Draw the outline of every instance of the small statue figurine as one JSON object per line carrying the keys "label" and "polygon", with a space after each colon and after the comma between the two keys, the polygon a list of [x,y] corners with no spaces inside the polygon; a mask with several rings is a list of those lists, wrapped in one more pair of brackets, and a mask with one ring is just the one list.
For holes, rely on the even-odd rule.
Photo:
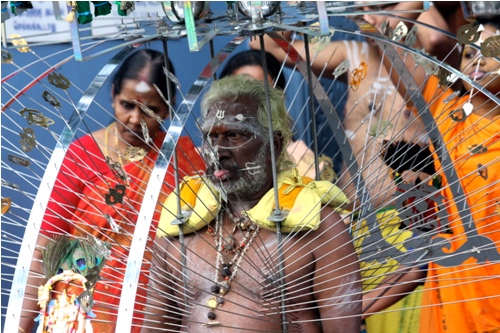
{"label": "small statue figurine", "polygon": [[99,273],[103,266],[106,258],[109,254],[109,246],[94,238],[83,240],[62,236],[49,243],[43,253],[43,267],[45,275],[48,279],[46,283],[38,288],[38,303],[41,309],[39,316],[35,319],[39,324],[37,333],[92,333],[93,331],[90,320],[96,316],[92,311],[94,286],[99,279]]}

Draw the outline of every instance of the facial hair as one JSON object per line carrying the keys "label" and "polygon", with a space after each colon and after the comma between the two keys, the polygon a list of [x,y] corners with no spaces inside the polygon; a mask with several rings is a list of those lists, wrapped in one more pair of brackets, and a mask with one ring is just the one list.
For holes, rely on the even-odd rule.
{"label": "facial hair", "polygon": [[248,163],[250,165],[262,167],[255,171],[247,170],[239,172],[240,176],[236,181],[222,182],[215,181],[212,179],[208,179],[216,189],[221,192],[225,192],[227,196],[236,196],[241,198],[248,197],[252,197],[263,189],[267,180],[267,173],[265,166],[266,157],[269,153],[268,145],[262,145],[257,155],[254,160]]}

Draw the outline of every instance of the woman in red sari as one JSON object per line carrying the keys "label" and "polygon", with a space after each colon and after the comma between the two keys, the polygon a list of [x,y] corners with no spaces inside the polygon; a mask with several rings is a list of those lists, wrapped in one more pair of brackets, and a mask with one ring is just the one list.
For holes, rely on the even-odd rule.
{"label": "woman in red sari", "polygon": [[[161,122],[169,116],[169,107],[158,92],[157,87],[164,96],[169,96],[164,66],[164,54],[153,50],[143,49],[135,52],[124,61],[114,76],[111,93],[116,121],[110,125],[78,139],[70,145],[57,178],[41,227],[42,233],[50,237],[59,234],[85,238],[91,235],[112,245],[111,254],[100,274],[101,279],[96,286],[94,296],[95,303],[92,309],[96,316],[92,321],[93,332],[114,332],[123,279],[129,250],[146,188],[160,148],[166,133],[161,131]],[[180,137],[177,146],[179,179],[205,169],[205,165],[189,137]],[[146,252],[140,275],[132,332],[139,331],[145,304],[145,288],[140,288],[147,285],[150,254]],[[175,187],[173,163],[171,162],[158,199],[161,203]],[[156,203],[150,235],[154,235],[158,221],[161,207]],[[34,317],[31,312],[21,326],[28,333]],[[48,242],[47,237],[39,237],[38,245],[43,246]],[[36,281],[31,278],[29,284],[37,286],[43,283],[40,279]],[[170,90],[175,93],[175,85],[171,83]],[[42,272],[37,267],[32,267],[32,271]],[[173,73],[171,63],[169,67]]]}

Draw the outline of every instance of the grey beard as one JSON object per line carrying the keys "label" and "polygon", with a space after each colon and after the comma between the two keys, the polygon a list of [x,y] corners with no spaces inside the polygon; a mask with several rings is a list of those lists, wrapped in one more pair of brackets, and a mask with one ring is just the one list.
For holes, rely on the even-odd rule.
{"label": "grey beard", "polygon": [[243,171],[240,175],[239,179],[233,182],[229,182],[228,184],[223,184],[219,182],[214,183],[212,180],[209,180],[216,189],[220,192],[222,192],[229,196],[230,195],[241,197],[250,197],[262,190],[266,183],[267,177],[266,169],[264,165],[267,154],[269,154],[269,150],[268,145],[263,145],[260,149],[254,161],[250,162],[253,165],[258,165],[262,166],[256,173],[252,174],[248,171]]}

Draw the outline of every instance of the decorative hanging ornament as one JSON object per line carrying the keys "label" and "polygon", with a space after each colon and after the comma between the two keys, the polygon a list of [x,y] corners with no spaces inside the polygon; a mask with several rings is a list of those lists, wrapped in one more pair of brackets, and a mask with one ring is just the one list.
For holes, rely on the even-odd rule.
{"label": "decorative hanging ornament", "polygon": [[149,143],[151,139],[150,135],[149,134],[149,130],[148,126],[146,122],[143,118],[140,118],[141,129],[142,131],[145,143]]}
{"label": "decorative hanging ornament", "polygon": [[320,175],[319,179],[321,180],[328,181],[334,183],[336,182],[338,178],[333,168],[333,162],[332,158],[326,155],[323,154],[319,157],[318,162],[320,166]]}
{"label": "decorative hanging ornament", "polygon": [[52,85],[56,87],[64,90],[68,89],[71,85],[71,82],[63,75],[59,73],[53,72],[48,75],[48,82]]}
{"label": "decorative hanging ornament", "polygon": [[94,14],[96,17],[100,16],[104,16],[110,14],[111,12],[111,4],[107,1],[92,1],[92,2],[94,6]]}
{"label": "decorative hanging ornament", "polygon": [[482,43],[481,44],[481,54],[486,57],[496,57],[500,55],[500,35],[496,35],[498,36],[493,36],[489,37]]}
{"label": "decorative hanging ornament", "polygon": [[88,1],[72,1],[72,3],[75,3],[75,7],[72,7],[75,9],[75,13],[77,18],[77,22],[80,24],[84,24],[92,22],[93,18],[90,9],[90,2]]}
{"label": "decorative hanging ornament", "polygon": [[353,70],[351,74],[351,78],[350,85],[352,90],[355,91],[359,88],[359,86],[367,74],[367,65],[365,62],[361,62],[360,66],[356,69]]}
{"label": "decorative hanging ornament", "polygon": [[403,23],[405,22],[400,21],[397,25],[393,32],[393,34],[392,39],[397,42],[398,42],[404,38],[408,33],[408,27]]}
{"label": "decorative hanging ornament", "polygon": [[10,198],[2,198],[1,201],[1,215],[3,215],[9,212],[11,207],[12,202]]}
{"label": "decorative hanging ornament", "polygon": [[410,54],[414,60],[417,65],[422,66],[425,71],[428,75],[433,75],[438,70],[439,66],[439,65],[436,64],[440,62],[435,57],[431,57],[429,58],[433,58],[437,61],[435,62],[434,62],[425,57],[426,53],[425,54],[425,49],[421,48],[423,49],[419,50],[422,53],[420,54],[416,52],[411,52]]}
{"label": "decorative hanging ornament", "polygon": [[28,45],[28,44],[25,39],[23,39],[20,35],[16,34],[12,34],[9,38],[11,39],[11,42],[13,46],[17,47],[17,50],[22,53],[26,53],[31,51],[31,50]]}
{"label": "decorative hanging ornament", "polygon": [[478,164],[478,170],[477,168],[478,174],[478,175],[482,177],[485,181],[486,180],[488,179],[488,171],[487,167],[481,164]]}
{"label": "decorative hanging ornament", "polygon": [[36,147],[36,143],[35,134],[33,129],[28,127],[23,129],[23,132],[19,133],[19,134],[21,138],[20,143],[22,150],[27,153],[34,149]]}
{"label": "decorative hanging ornament", "polygon": [[40,315],[34,320],[40,323],[36,333],[55,332],[70,332],[89,333],[93,332],[90,320],[96,316],[92,311],[94,287],[99,279],[99,274],[110,252],[110,245],[92,237],[83,240],[72,238],[68,236],[57,236],[53,241],[48,243],[43,253],[43,271],[48,281],[38,289],[38,303],[40,307]]}
{"label": "decorative hanging ornament", "polygon": [[418,28],[416,25],[414,25],[407,34],[404,42],[406,46],[413,47],[417,40],[417,36]]}
{"label": "decorative hanging ornament", "polygon": [[468,146],[468,150],[469,150],[471,154],[479,154],[487,152],[487,147],[486,147],[481,144],[473,144]]}
{"label": "decorative hanging ornament", "polygon": [[57,108],[61,107],[61,105],[57,98],[47,91],[44,91],[42,94],[42,98],[51,105],[57,109]]}
{"label": "decorative hanging ornament", "polygon": [[164,122],[164,119],[162,118],[152,110],[146,105],[136,100],[133,100],[133,102],[137,104],[141,109],[142,111],[151,117],[155,118],[160,124]]}
{"label": "decorative hanging ornament", "polygon": [[19,110],[20,115],[24,117],[27,121],[29,125],[34,126],[38,126],[46,128],[50,127],[49,126],[54,124],[54,120],[51,119],[45,116],[40,111],[33,109],[29,108],[25,108],[20,111]]}
{"label": "decorative hanging ornament", "polygon": [[458,28],[457,33],[456,35],[459,43],[469,45],[467,44],[472,44],[476,43],[479,39],[481,33],[484,29],[483,25],[475,25],[472,23],[461,26],[462,27]]}
{"label": "decorative hanging ornament", "polygon": [[9,187],[10,188],[15,190],[19,190],[20,189],[20,185],[9,182],[2,179],[1,182],[1,186]]}
{"label": "decorative hanging ornament", "polygon": [[333,72],[333,75],[335,76],[335,80],[336,79],[342,75],[347,72],[350,66],[350,60],[348,59],[346,59],[340,63],[335,69]]}
{"label": "decorative hanging ornament", "polygon": [[468,102],[463,105],[463,109],[465,113],[466,116],[468,116],[473,112],[474,108],[473,104],[469,102]]}
{"label": "decorative hanging ornament", "polygon": [[8,156],[8,160],[13,163],[24,167],[28,167],[30,165],[30,161],[26,159],[13,155],[9,154]]}
{"label": "decorative hanging ornament", "polygon": [[109,193],[105,195],[105,201],[107,205],[112,205],[119,204],[123,203],[123,198],[125,194],[126,190],[126,185],[120,184],[116,184],[115,188],[111,188],[109,189]]}
{"label": "decorative hanging ornament", "polygon": [[11,53],[7,51],[2,49],[1,51],[2,61],[1,63],[4,64],[9,64],[13,63],[12,53],[11,55]]}
{"label": "decorative hanging ornament", "polygon": [[76,16],[76,9],[77,5],[76,1],[66,1],[67,6],[71,7],[71,9],[65,19],[65,21],[70,23],[74,22],[74,20]]}
{"label": "decorative hanging ornament", "polygon": [[147,154],[147,152],[145,149],[138,147],[134,147],[130,146],[125,149],[125,151],[124,155],[126,159],[132,162],[142,161]]}
{"label": "decorative hanging ornament", "polygon": [[463,107],[456,110],[450,112],[450,116],[454,122],[461,122],[465,120],[467,116],[467,115]]}
{"label": "decorative hanging ornament", "polygon": [[135,5],[133,1],[116,1],[115,3],[118,7],[117,11],[120,16],[127,16],[132,13],[135,9]]}
{"label": "decorative hanging ornament", "polygon": [[[32,3],[29,1],[10,1],[11,11],[16,17],[29,9],[32,9],[33,7]],[[2,3],[4,2],[3,0]]]}

